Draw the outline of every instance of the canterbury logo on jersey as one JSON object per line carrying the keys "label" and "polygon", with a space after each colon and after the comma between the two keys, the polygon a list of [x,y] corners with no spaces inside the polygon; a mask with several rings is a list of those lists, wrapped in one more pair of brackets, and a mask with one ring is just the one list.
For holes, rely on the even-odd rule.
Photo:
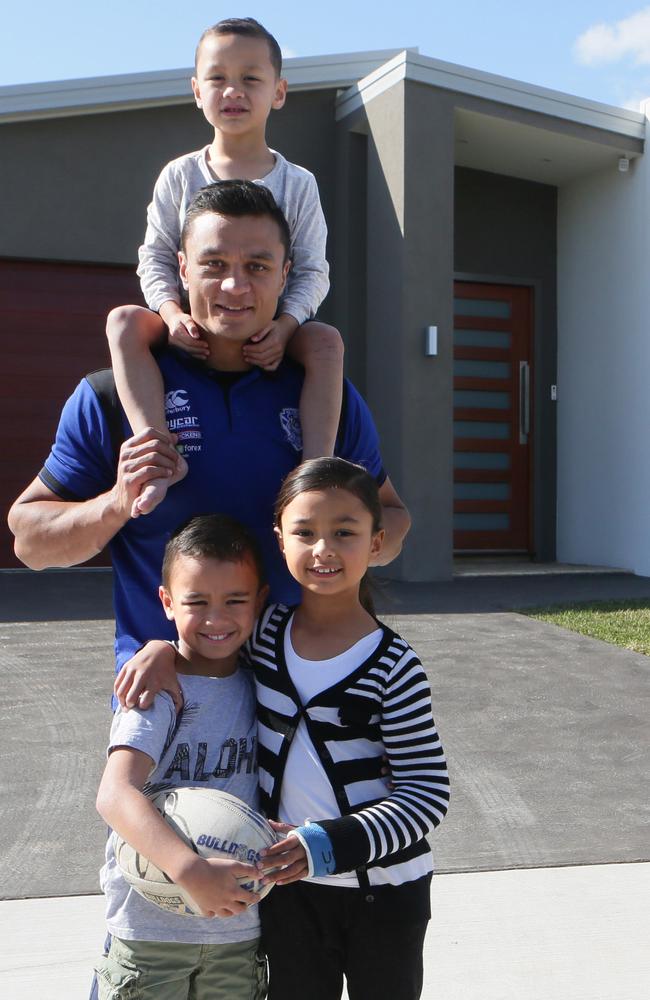
{"label": "canterbury logo on jersey", "polygon": [[184,410],[189,410],[189,398],[185,389],[176,389],[167,392],[165,395],[165,408],[167,414],[172,414]]}

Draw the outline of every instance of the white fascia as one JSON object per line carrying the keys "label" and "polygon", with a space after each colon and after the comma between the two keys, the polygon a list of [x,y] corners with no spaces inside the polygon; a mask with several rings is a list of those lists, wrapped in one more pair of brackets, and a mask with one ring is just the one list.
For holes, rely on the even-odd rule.
{"label": "white fascia", "polygon": [[[193,72],[191,68],[68,80],[0,87],[0,122],[18,121],[110,112],[140,108],[193,103],[190,81]],[[366,52],[285,59],[284,72],[291,89],[299,91],[316,89],[349,87],[393,57],[398,50],[393,49]]]}
{"label": "white fascia", "polygon": [[411,80],[442,89],[476,97],[604,130],[627,137],[644,140],[646,119],[643,113],[577,97],[534,85],[438,60],[405,50],[375,70],[339,97],[337,101],[336,118],[341,120],[368,103],[401,80]]}

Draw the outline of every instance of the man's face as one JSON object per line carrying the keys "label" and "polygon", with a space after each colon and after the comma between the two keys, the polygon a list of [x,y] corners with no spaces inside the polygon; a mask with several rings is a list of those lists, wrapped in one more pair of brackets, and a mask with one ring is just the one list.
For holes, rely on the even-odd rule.
{"label": "man's face", "polygon": [[289,269],[289,262],[284,260],[285,253],[276,221],[266,216],[229,217],[207,212],[193,219],[184,250],[179,253],[181,279],[189,294],[191,315],[205,331],[233,344],[241,345],[272,322]]}

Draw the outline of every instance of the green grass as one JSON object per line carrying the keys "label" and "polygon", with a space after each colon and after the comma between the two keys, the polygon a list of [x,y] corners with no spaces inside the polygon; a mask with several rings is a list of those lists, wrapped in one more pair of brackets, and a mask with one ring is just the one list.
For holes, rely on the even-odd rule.
{"label": "green grass", "polygon": [[522,609],[522,613],[539,620],[551,623],[576,632],[650,656],[650,599],[628,600],[615,601],[599,601],[582,604],[570,604],[526,609]]}

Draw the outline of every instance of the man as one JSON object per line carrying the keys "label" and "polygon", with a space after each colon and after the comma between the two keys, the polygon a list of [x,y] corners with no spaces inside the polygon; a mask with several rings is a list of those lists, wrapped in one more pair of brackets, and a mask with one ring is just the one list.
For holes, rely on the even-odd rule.
{"label": "man", "polygon": [[[69,566],[88,560],[109,543],[113,559],[117,666],[118,670],[148,638],[174,637],[173,625],[165,619],[157,596],[164,546],[171,532],[190,515],[214,511],[230,514],[252,529],[261,543],[273,599],[291,603],[298,595],[284,567],[272,529],[273,502],[283,477],[300,461],[301,442],[298,410],[303,370],[286,361],[271,376],[243,361],[242,344],[272,321],[289,268],[287,223],[267,189],[247,181],[223,181],[199,191],[187,211],[179,257],[181,277],[189,295],[191,314],[203,329],[211,351],[205,363],[168,349],[157,358],[165,383],[168,423],[182,441],[189,468],[187,477],[169,490],[165,500],[148,516],[130,519],[132,505],[145,483],[173,472],[178,455],[165,437],[150,428],[133,437],[124,420],[124,440],[116,465],[110,430],[111,420],[91,384],[84,378],[65,405],[53,448],[42,471],[13,504],[9,517],[17,556],[32,569]],[[365,403],[347,383],[336,454],[366,466],[379,482],[386,534],[381,563],[390,562],[398,553],[410,523],[409,515],[382,468],[375,429]]]}

